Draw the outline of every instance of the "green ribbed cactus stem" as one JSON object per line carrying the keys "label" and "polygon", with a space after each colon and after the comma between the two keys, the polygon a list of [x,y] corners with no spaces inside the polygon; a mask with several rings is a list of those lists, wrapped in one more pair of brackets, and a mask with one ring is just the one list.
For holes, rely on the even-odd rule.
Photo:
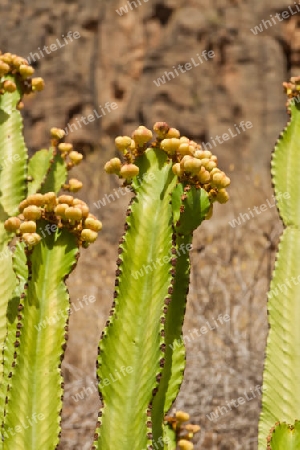
{"label": "green ribbed cactus stem", "polygon": [[[189,279],[189,255],[193,232],[208,215],[220,189],[225,189],[230,181],[223,172],[216,168],[216,157],[209,152],[204,152],[198,144],[180,135],[178,131],[170,128],[165,124],[155,124],[154,129],[158,131],[158,138],[151,144],[152,132],[140,126],[133,134],[133,139],[127,136],[117,138],[115,143],[124,156],[123,166],[115,157],[104,166],[107,173],[115,173],[125,180],[125,185],[131,185],[134,195],[127,212],[125,232],[120,242],[115,293],[111,312],[99,344],[98,373],[100,394],[103,404],[99,414],[93,449],[109,450],[118,448],[134,450],[149,449],[161,444],[171,449],[171,435],[174,443],[174,433],[164,422],[164,417],[177,396],[182,379],[185,363],[185,353],[182,335],[182,330]],[[213,177],[217,171],[220,176],[216,182]]]}
{"label": "green ribbed cactus stem", "polygon": [[[268,297],[268,316],[270,327],[267,341],[266,356],[263,381],[262,409],[259,426],[259,450],[265,450],[270,428],[278,421],[292,423],[299,416],[300,394],[299,376],[300,372],[300,359],[299,355],[300,341],[299,325],[300,319],[300,288],[299,281],[300,265],[299,261],[300,243],[300,205],[299,201],[300,189],[299,181],[300,175],[299,153],[300,125],[300,107],[293,97],[298,96],[300,79],[292,79],[290,83],[284,83],[290,99],[288,103],[288,110],[291,115],[290,121],[285,129],[281,134],[275,147],[272,159],[272,177],[278,209],[285,228],[280,240],[273,276]],[[287,445],[279,448],[289,449]]]}

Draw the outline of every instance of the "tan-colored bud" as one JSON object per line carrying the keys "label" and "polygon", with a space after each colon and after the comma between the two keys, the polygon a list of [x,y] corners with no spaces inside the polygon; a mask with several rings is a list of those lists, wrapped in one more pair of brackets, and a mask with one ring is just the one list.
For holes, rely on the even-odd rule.
{"label": "tan-colored bud", "polygon": [[26,233],[22,234],[22,239],[29,247],[37,245],[41,240],[41,236],[39,234],[35,233]]}
{"label": "tan-colored bud", "polygon": [[120,172],[120,176],[125,179],[130,179],[139,174],[139,167],[134,164],[130,163],[131,164],[126,164],[122,166]]}
{"label": "tan-colored bud", "polygon": [[180,145],[180,140],[176,138],[172,138],[170,139],[163,139],[160,144],[162,149],[167,153],[170,155],[174,155],[177,152]]}
{"label": "tan-colored bud", "polygon": [[193,174],[198,174],[201,166],[201,161],[198,159],[192,157],[188,159],[185,159],[183,163],[183,167],[184,171],[189,172]]}
{"label": "tan-colored bud", "polygon": [[128,136],[118,136],[115,140],[115,144],[117,148],[121,151],[127,150],[130,145],[131,147],[132,139]]}
{"label": "tan-colored bud", "polygon": [[73,149],[73,145],[70,143],[60,143],[58,146],[58,148],[61,152],[66,153],[68,153],[72,151]]}
{"label": "tan-colored bud", "polygon": [[29,66],[30,65],[21,64],[19,67],[19,71],[21,75],[24,79],[29,77],[32,76],[35,71],[33,67]]}
{"label": "tan-colored bud", "polygon": [[15,55],[12,54],[7,52],[2,55],[1,55],[0,59],[6,63],[7,64],[11,64]]}
{"label": "tan-colored bud", "polygon": [[184,439],[180,439],[178,442],[178,447],[179,445],[180,450],[193,450],[194,448],[194,447],[193,443],[189,441]]}
{"label": "tan-colored bud", "polygon": [[201,427],[198,425],[190,424],[186,424],[185,427],[186,430],[191,432],[191,433],[195,434],[201,430]]}
{"label": "tan-colored bud", "polygon": [[66,208],[64,213],[66,218],[72,221],[80,221],[82,218],[82,212],[80,208],[71,206],[71,207]]}
{"label": "tan-colored bud", "polygon": [[69,157],[73,163],[75,165],[79,164],[82,160],[83,159],[83,155],[80,153],[76,151],[72,151],[69,153]]}
{"label": "tan-colored bud", "polygon": [[141,147],[143,146],[152,139],[152,131],[148,129],[144,126],[140,126],[135,130],[134,131],[132,137],[134,141],[137,145]]}
{"label": "tan-colored bud", "polygon": [[178,148],[178,153],[180,153],[182,155],[190,155],[192,154],[190,150],[190,146],[188,142],[183,142],[182,144],[181,142]]}
{"label": "tan-colored bud", "polygon": [[43,90],[45,86],[45,83],[43,79],[44,78],[38,77],[34,78],[32,78],[32,87],[34,91],[41,91]]}
{"label": "tan-colored bud", "polygon": [[214,173],[212,176],[212,181],[211,179],[212,184],[216,186],[217,187],[224,188],[230,185],[230,181],[229,177],[226,176],[225,173],[220,171],[219,173]]}
{"label": "tan-colored bud", "polygon": [[65,131],[62,129],[58,129],[60,128],[53,127],[50,131],[52,138],[58,139],[58,140],[62,139],[65,135]]}
{"label": "tan-colored bud", "polygon": [[84,218],[88,217],[89,213],[89,209],[87,205],[83,202],[83,203],[76,204],[76,208],[77,206],[80,210],[81,208],[82,213],[82,217]]}
{"label": "tan-colored bud", "polygon": [[209,160],[207,164],[206,163],[205,168],[209,171],[210,171],[215,168],[216,168],[216,163],[214,161],[210,160]]}
{"label": "tan-colored bud", "polygon": [[165,137],[169,139],[172,138],[178,138],[178,139],[180,138],[180,134],[179,130],[178,130],[175,128],[169,128],[169,129]]}
{"label": "tan-colored bud", "polygon": [[98,236],[98,233],[90,229],[83,229],[81,233],[81,237],[82,241],[90,243],[94,243]]}
{"label": "tan-colored bud", "polygon": [[12,59],[11,63],[16,67],[19,67],[24,64],[25,61],[24,58],[21,57],[16,55],[12,55]]}
{"label": "tan-colored bud", "polygon": [[104,167],[105,171],[109,174],[119,174],[122,164],[120,159],[118,158],[113,158],[107,162]]}
{"label": "tan-colored bud", "polygon": [[77,192],[82,188],[83,184],[82,182],[76,179],[70,179],[68,183],[69,187],[69,191],[72,192]]}
{"label": "tan-colored bud", "polygon": [[102,229],[102,225],[101,221],[98,220],[91,217],[87,217],[84,223],[84,228],[87,228],[97,232],[101,230]]}
{"label": "tan-colored bud", "polygon": [[190,143],[190,139],[189,139],[185,136],[181,136],[180,139],[180,143]]}
{"label": "tan-colored bud", "polygon": [[26,198],[25,201],[24,199],[21,203],[20,201],[19,207],[19,211],[21,212],[25,209],[24,208],[28,206],[28,202]]}
{"label": "tan-colored bud", "polygon": [[157,135],[159,139],[164,139],[170,128],[166,122],[156,122],[153,127],[153,129]]}
{"label": "tan-colored bud", "polygon": [[11,92],[9,93],[15,92],[17,88],[15,83],[13,81],[9,80],[5,80],[3,84],[3,89],[7,92]]}
{"label": "tan-colored bud", "polygon": [[202,166],[197,176],[201,184],[205,184],[209,182],[211,177],[209,172],[205,170],[206,169]]}
{"label": "tan-colored bud", "polygon": [[226,203],[229,199],[229,195],[224,187],[223,189],[219,189],[217,194],[216,197],[216,201],[217,201],[221,204],[222,204]]}
{"label": "tan-colored bud", "polygon": [[10,71],[10,66],[3,61],[0,61],[0,76],[2,76],[6,74]]}
{"label": "tan-colored bud", "polygon": [[198,159],[204,159],[205,157],[204,151],[202,150],[196,150],[194,154],[194,158],[195,157]]}
{"label": "tan-colored bud", "polygon": [[176,411],[175,415],[176,419],[180,422],[185,422],[189,420],[190,419],[190,415],[189,414],[184,412],[180,410],[178,411]]}
{"label": "tan-colored bud", "polygon": [[30,205],[30,206],[24,208],[23,213],[25,219],[30,221],[33,220],[33,221],[37,220],[41,218],[41,210],[38,206],[34,205]]}
{"label": "tan-colored bud", "polygon": [[173,173],[179,177],[183,174],[180,164],[181,163],[175,163],[172,167],[172,169]]}
{"label": "tan-colored bud", "polygon": [[54,203],[56,203],[56,196],[55,192],[48,192],[44,194],[44,200],[45,204]]}
{"label": "tan-colored bud", "polygon": [[20,232],[23,233],[32,233],[36,232],[36,222],[34,221],[26,221],[22,223],[21,222],[20,228]]}
{"label": "tan-colored bud", "polygon": [[23,110],[25,105],[24,104],[21,100],[17,103],[16,108],[16,109],[20,111]]}
{"label": "tan-colored bud", "polygon": [[69,209],[69,205],[64,203],[61,203],[56,206],[54,210],[55,214],[63,218],[65,218],[65,211],[68,207]]}
{"label": "tan-colored bud", "polygon": [[43,206],[45,202],[44,195],[40,193],[36,193],[36,194],[31,195],[27,197],[28,206],[29,205]]}
{"label": "tan-colored bud", "polygon": [[62,195],[58,197],[58,203],[62,204],[66,204],[70,206],[74,205],[73,204],[74,199],[73,196],[69,195]]}
{"label": "tan-colored bud", "polygon": [[21,222],[19,218],[17,217],[12,217],[8,219],[4,222],[4,226],[6,230],[6,231],[13,232],[18,230],[20,226]]}
{"label": "tan-colored bud", "polygon": [[210,159],[212,155],[212,154],[209,150],[205,150],[203,151],[204,155],[204,158],[206,158]]}
{"label": "tan-colored bud", "polygon": [[213,161],[217,164],[218,163],[218,159],[216,155],[212,155],[210,159]]}
{"label": "tan-colored bud", "polygon": [[201,161],[201,165],[206,168],[210,161],[210,159],[206,158],[202,158]]}
{"label": "tan-colored bud", "polygon": [[213,175],[216,173],[221,173],[221,170],[217,167],[215,168],[213,168],[210,173],[211,177],[212,180]]}

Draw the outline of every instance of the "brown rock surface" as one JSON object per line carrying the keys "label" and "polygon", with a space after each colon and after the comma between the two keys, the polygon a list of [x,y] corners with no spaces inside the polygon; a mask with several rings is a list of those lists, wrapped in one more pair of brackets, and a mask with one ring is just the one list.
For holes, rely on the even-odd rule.
{"label": "brown rock surface", "polygon": [[[95,390],[77,403],[71,396],[95,382],[94,363],[97,352],[97,343],[112,300],[117,242],[123,229],[122,224],[129,195],[110,201],[99,210],[94,203],[112,193],[118,182],[102,173],[102,166],[107,157],[114,154],[113,139],[116,135],[130,133],[140,123],[150,127],[156,120],[164,120],[195,140],[207,143],[240,125],[241,120],[251,122],[252,127],[214,148],[225,171],[234,163],[231,203],[217,210],[216,218],[196,235],[196,246],[205,245],[204,252],[194,251],[192,257],[192,282],[186,321],[186,336],[193,327],[197,329],[222,314],[230,314],[230,323],[187,343],[188,359],[186,379],[176,405],[189,411],[194,421],[201,423],[202,431],[195,448],[211,450],[239,449],[250,450],[256,448],[257,423],[259,412],[259,397],[225,413],[216,421],[209,421],[207,415],[261,384],[265,339],[267,330],[266,311],[266,296],[273,254],[272,246],[278,236],[279,227],[275,208],[233,230],[227,220],[271,197],[269,167],[271,149],[286,120],[281,84],[290,74],[297,75],[300,63],[299,53],[300,31],[297,15],[269,27],[256,35],[250,30],[286,8],[292,2],[275,0],[271,4],[265,0],[176,0],[136,0],[137,7],[120,16],[116,10],[129,3],[124,1],[88,0],[67,1],[0,0],[0,49],[33,58],[37,73],[45,79],[46,89],[35,97],[26,99],[24,113],[26,141],[32,150],[48,145],[49,130],[53,125],[64,128],[73,123],[78,129],[69,133],[68,140],[85,153],[86,161],[73,173],[86,182],[82,195],[93,211],[104,222],[104,230],[96,245],[84,253],[75,275],[70,280],[70,289],[74,303],[84,295],[95,295],[97,300],[71,317],[70,339],[65,362],[66,390],[61,450],[90,449],[99,403]],[[75,121],[96,111],[99,115],[106,102],[118,104],[116,109],[86,125]],[[213,51],[215,56],[177,76],[178,65],[198,60],[204,50]],[[57,42],[64,46],[41,57],[40,50]],[[80,33],[80,38],[65,43],[63,38],[69,31]],[[169,80],[157,87],[154,81],[165,76],[165,72],[173,72]],[[215,229],[222,225],[222,233]]]}

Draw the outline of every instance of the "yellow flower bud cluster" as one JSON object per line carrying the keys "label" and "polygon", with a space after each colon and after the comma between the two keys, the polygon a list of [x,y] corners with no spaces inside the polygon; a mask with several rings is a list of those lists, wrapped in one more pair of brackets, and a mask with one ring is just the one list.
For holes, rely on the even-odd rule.
{"label": "yellow flower bud cluster", "polygon": [[[17,88],[16,82],[9,80],[1,79],[3,77],[6,75],[15,75],[19,82],[23,93],[29,94],[31,92],[40,91],[44,89],[44,80],[40,77],[35,78],[31,78],[34,73],[34,68],[30,66],[26,59],[11,53],[4,53],[0,52],[0,90],[0,94],[7,92],[13,93]],[[23,104],[22,106],[18,109],[22,109]]]}
{"label": "yellow flower bud cluster", "polygon": [[184,136],[180,136],[180,132],[174,128],[170,128],[166,122],[155,122],[153,129],[157,136],[156,142],[150,143],[152,136],[152,131],[143,126],[139,126],[133,133],[131,138],[128,136],[120,136],[115,139],[116,147],[123,153],[125,161],[124,165],[119,158],[113,158],[106,163],[104,167],[105,171],[109,174],[115,174],[129,182],[131,179],[139,174],[139,167],[134,163],[137,156],[143,152],[150,146],[164,151],[173,162],[172,172],[178,177],[179,181],[188,184],[192,184],[205,189],[208,193],[212,202],[217,201],[221,203],[227,202],[229,198],[226,188],[230,185],[230,180],[228,176],[217,167],[217,157],[208,150],[203,150],[201,146],[194,141]]}
{"label": "yellow flower bud cluster", "polygon": [[191,420],[189,414],[182,411],[176,411],[174,415],[165,417],[165,419],[176,433],[178,447],[182,450],[193,450],[194,446],[192,440],[195,434],[200,431],[200,426],[188,423],[189,424],[185,423]]}
{"label": "yellow flower bud cluster", "polygon": [[93,215],[89,213],[89,208],[85,202],[70,195],[61,195],[57,197],[54,192],[49,192],[43,195],[39,193],[35,194],[29,196],[19,204],[19,216],[10,218],[6,220],[4,225],[6,230],[10,232],[15,232],[30,248],[39,243],[42,238],[37,232],[36,221],[42,218],[57,226],[59,228],[67,228],[78,237],[80,243],[85,247],[96,240],[99,232],[102,228],[102,223]]}

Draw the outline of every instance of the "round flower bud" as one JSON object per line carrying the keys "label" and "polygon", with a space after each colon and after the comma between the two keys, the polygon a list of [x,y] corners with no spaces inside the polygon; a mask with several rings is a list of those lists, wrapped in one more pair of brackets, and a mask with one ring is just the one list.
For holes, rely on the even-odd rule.
{"label": "round flower bud", "polygon": [[6,230],[6,231],[13,232],[18,230],[20,226],[21,222],[19,218],[17,217],[12,217],[8,219],[4,222],[4,226]]}
{"label": "round flower bud", "polygon": [[205,184],[209,182],[211,177],[210,178],[210,173],[207,171],[206,171],[204,167],[201,167],[201,168],[197,176],[201,184]]}
{"label": "round flower bud", "polygon": [[19,101],[16,106],[16,109],[20,111],[23,110],[25,105],[24,104],[22,101]]}
{"label": "round flower bud", "polygon": [[55,214],[63,218],[65,218],[65,210],[70,207],[69,206],[68,204],[61,203],[63,204],[58,204],[55,208],[54,210]]}
{"label": "round flower bud", "polygon": [[191,155],[190,148],[190,146],[188,142],[183,142],[182,144],[181,142],[178,148],[178,152],[182,155]]}
{"label": "round flower bud", "polygon": [[80,210],[81,208],[82,213],[82,217],[84,218],[88,217],[89,213],[89,209],[87,205],[83,202],[83,203],[76,204],[76,208],[77,206]]}
{"label": "round flower bud", "polygon": [[63,129],[59,129],[59,128],[54,127],[50,130],[52,138],[59,139],[59,140],[63,138],[65,135],[65,131]]}
{"label": "round flower bud", "polygon": [[184,412],[180,410],[178,411],[176,411],[175,415],[176,419],[180,422],[184,422],[189,421],[190,417],[190,415],[189,414]]}
{"label": "round flower bud", "polygon": [[186,159],[183,163],[183,167],[184,171],[189,172],[193,174],[198,174],[201,166],[201,161],[198,159],[192,157],[188,159]]}
{"label": "round flower bud", "polygon": [[180,163],[175,163],[172,167],[172,169],[173,173],[179,177],[183,174],[182,170],[181,169]]}
{"label": "round flower bud", "polygon": [[22,234],[22,239],[29,247],[37,245],[41,240],[41,236],[39,234],[35,233],[26,233]]}
{"label": "round flower bud", "polygon": [[69,195],[62,195],[58,197],[58,203],[62,204],[66,204],[70,206],[74,205],[73,204],[74,199],[73,196]]}
{"label": "round flower bud", "polygon": [[126,164],[122,166],[120,172],[120,176],[125,179],[130,179],[139,174],[139,167],[134,164],[130,163],[131,164]]}
{"label": "round flower bud", "polygon": [[191,432],[191,433],[195,434],[201,430],[201,427],[198,425],[190,424],[186,424],[185,427],[186,430]]}
{"label": "round flower bud", "polygon": [[30,205],[43,206],[45,202],[44,197],[44,195],[40,193],[35,193],[37,194],[29,195],[27,198],[28,205]]}
{"label": "round flower bud", "polygon": [[216,163],[217,165],[218,161],[217,156],[216,155],[212,155],[210,159]]}
{"label": "round flower bud", "polygon": [[71,220],[72,221],[80,221],[82,218],[82,212],[80,208],[76,207],[69,207],[67,208],[66,208],[64,213],[66,218]]}
{"label": "round flower bud", "polygon": [[115,144],[118,149],[118,150],[123,151],[127,149],[131,144],[132,143],[132,139],[128,136],[118,136],[115,140]]}
{"label": "round flower bud", "polygon": [[30,65],[21,64],[19,67],[19,71],[21,75],[24,79],[29,77],[32,76],[35,71],[33,67],[29,66]]}
{"label": "round flower bud", "polygon": [[229,196],[226,190],[226,189],[222,188],[224,189],[219,189],[217,194],[216,197],[216,201],[217,201],[221,204],[222,204],[226,203],[229,199]]}
{"label": "round flower bud", "polygon": [[179,130],[178,130],[175,128],[169,128],[169,129],[165,137],[170,139],[171,138],[178,138],[178,139],[180,138],[180,134]]}
{"label": "round flower bud", "polygon": [[98,236],[98,233],[95,231],[88,229],[83,229],[81,232],[81,237],[82,241],[83,241],[90,243],[94,243]]}
{"label": "round flower bud", "polygon": [[68,183],[69,187],[69,191],[72,192],[77,192],[82,188],[83,184],[82,182],[76,179],[70,179]]}
{"label": "round flower bud", "polygon": [[153,129],[157,135],[159,139],[164,139],[170,128],[166,122],[156,122],[153,127]]}
{"label": "round flower bud", "polygon": [[19,210],[21,213],[24,209],[24,208],[28,206],[28,204],[27,199],[23,200],[19,205]]}
{"label": "round flower bud", "polygon": [[71,160],[75,165],[79,164],[82,160],[83,159],[83,155],[80,153],[76,151],[71,151],[69,154],[69,156]]}
{"label": "round flower bud", "polygon": [[226,176],[225,173],[220,171],[221,172],[215,173],[212,176],[212,181],[211,179],[212,184],[216,186],[217,187],[224,188],[230,185],[230,181],[229,177]]}
{"label": "round flower bud", "polygon": [[101,230],[102,229],[102,225],[101,221],[98,220],[91,217],[87,217],[84,223],[84,228],[87,228],[97,232]]}
{"label": "round flower bud", "polygon": [[182,136],[181,138],[180,136],[180,143],[190,143],[190,138],[189,140],[186,136]]}
{"label": "round flower bud", "polygon": [[179,449],[182,450],[193,450],[194,448],[194,447],[193,443],[185,439],[180,439],[178,442]]}
{"label": "round flower bud", "polygon": [[205,168],[209,171],[210,171],[214,168],[216,168],[216,163],[214,161],[210,160],[209,160],[207,164],[206,163]]}
{"label": "round flower bud", "polygon": [[144,126],[139,126],[133,133],[132,137],[134,141],[137,145],[141,147],[143,146],[152,139],[152,131],[148,129]]}
{"label": "round flower bud", "polygon": [[0,76],[2,76],[6,74],[10,71],[10,66],[5,62],[0,60]]}
{"label": "round flower bud", "polygon": [[73,150],[73,145],[70,143],[61,143],[58,145],[58,149],[63,153],[68,153]]}
{"label": "round flower bud", "polygon": [[32,221],[24,221],[20,226],[20,232],[23,233],[35,233],[36,231],[36,222]]}
{"label": "round flower bud", "polygon": [[13,81],[9,80],[5,80],[3,84],[3,89],[7,92],[11,92],[9,93],[15,92],[17,88],[15,83]]}
{"label": "round flower bud", "polygon": [[53,203],[55,202],[56,204],[56,196],[55,192],[48,192],[44,194],[44,203],[46,204]]}
{"label": "round flower bud", "polygon": [[118,158],[113,158],[107,162],[104,167],[105,171],[109,174],[119,174],[121,167],[122,164],[120,159]]}
{"label": "round flower bud", "polygon": [[198,159],[204,159],[205,157],[204,151],[202,150],[196,150],[194,154],[194,158],[195,157]]}
{"label": "round flower bud", "polygon": [[34,78],[32,78],[32,87],[34,91],[41,91],[43,90],[45,86],[45,83],[43,79],[44,78],[38,77]]}
{"label": "round flower bud", "polygon": [[212,155],[212,153],[210,151],[206,150],[203,151],[204,157],[205,158],[206,158],[210,159]]}
{"label": "round flower bud", "polygon": [[30,221],[33,220],[33,221],[37,220],[41,218],[41,210],[38,206],[34,205],[31,205],[25,208],[24,207],[23,214],[25,219]]}
{"label": "round flower bud", "polygon": [[175,154],[178,149],[180,144],[180,140],[176,138],[173,138],[169,139],[163,139],[160,144],[162,149],[167,153],[170,155],[171,155]]}
{"label": "round flower bud", "polygon": [[6,52],[8,53],[5,53],[0,56],[0,60],[1,60],[8,64],[12,63],[13,59],[16,55],[10,54],[12,53]]}
{"label": "round flower bud", "polygon": [[45,194],[44,195],[44,199],[45,207],[48,212],[53,211],[57,204],[56,194],[53,192],[49,192]]}
{"label": "round flower bud", "polygon": [[210,161],[210,159],[206,158],[202,158],[201,161],[201,165],[206,168]]}

